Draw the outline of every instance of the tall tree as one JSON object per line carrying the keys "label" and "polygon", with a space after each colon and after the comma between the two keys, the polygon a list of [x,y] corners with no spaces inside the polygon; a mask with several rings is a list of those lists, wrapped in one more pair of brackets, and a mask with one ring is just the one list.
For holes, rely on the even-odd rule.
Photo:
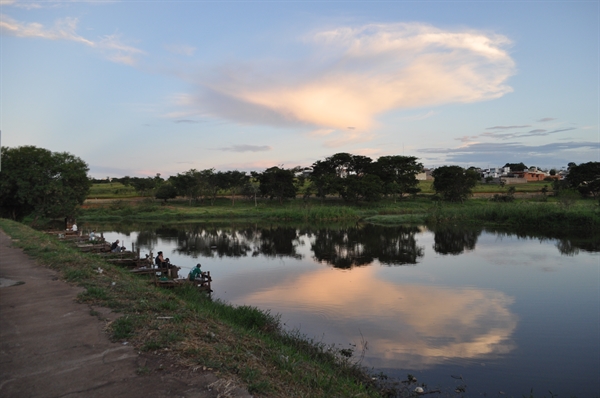
{"label": "tall tree", "polygon": [[449,201],[458,201],[463,202],[467,197],[471,195],[472,190],[480,179],[479,173],[474,169],[468,169],[466,170],[459,166],[443,166],[436,169],[432,172],[432,177],[434,178],[433,187],[437,194],[441,195],[444,200]]}
{"label": "tall tree", "polygon": [[236,204],[235,203],[235,196],[244,189],[249,177],[245,172],[235,170],[233,171],[228,171],[223,173],[221,180],[222,188],[230,192],[232,199],[232,205]]}
{"label": "tall tree", "polygon": [[155,194],[155,198],[158,199],[163,200],[166,205],[167,200],[169,199],[173,199],[177,197],[177,189],[169,182],[168,182],[161,184],[157,189]]}
{"label": "tall tree", "polygon": [[83,160],[71,154],[64,152],[60,153],[33,146],[24,146],[15,148],[2,147],[1,152],[0,193],[0,214],[19,221],[30,214],[34,217],[34,222],[40,217],[46,218],[73,217],[77,207],[83,203],[91,186],[91,182],[87,175],[89,168]]}
{"label": "tall tree", "polygon": [[143,196],[150,196],[157,187],[157,179],[152,177],[140,178],[142,177],[131,177],[129,182],[138,193]]}
{"label": "tall tree", "polygon": [[346,200],[359,200],[369,198],[368,200],[375,200],[381,193],[381,189],[374,190],[370,196],[361,186],[362,182],[367,183],[372,186],[375,181],[371,176],[368,180],[362,181],[369,173],[372,167],[372,159],[368,157],[359,155],[354,155],[347,153],[338,153],[322,161],[318,161],[313,164],[313,171],[311,175],[311,182],[319,197],[323,198],[328,194],[337,193]]}
{"label": "tall tree", "polygon": [[259,181],[261,194],[272,199],[277,198],[281,204],[285,198],[295,198],[297,194],[297,187],[294,182],[296,174],[300,168],[286,169],[275,166],[265,170],[264,172],[260,173],[253,172],[252,176]]}
{"label": "tall tree", "polygon": [[408,156],[382,156],[373,164],[373,172],[379,176],[383,182],[385,193],[394,195],[399,194],[401,198],[405,194],[416,194],[421,190],[418,188],[419,182],[415,176],[424,168],[422,164],[418,162],[416,157]]}
{"label": "tall tree", "polygon": [[200,194],[200,185],[199,172],[194,169],[190,169],[189,171],[175,175],[170,177],[169,180],[176,190],[178,194],[185,197],[189,199],[189,204],[191,205],[192,200],[197,200]]}

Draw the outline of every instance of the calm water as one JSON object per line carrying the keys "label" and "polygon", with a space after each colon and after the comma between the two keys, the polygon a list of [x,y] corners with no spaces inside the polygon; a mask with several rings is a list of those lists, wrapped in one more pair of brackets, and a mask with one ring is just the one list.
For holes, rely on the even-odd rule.
{"label": "calm water", "polygon": [[403,380],[410,373],[429,386],[451,391],[465,384],[467,396],[523,396],[533,390],[536,396],[549,396],[548,391],[563,397],[573,394],[579,397],[600,396],[600,236],[564,237],[560,239],[478,229],[445,228],[433,231],[423,227],[382,227],[370,225],[311,227],[194,224],[185,226],[139,227],[96,227],[110,242],[118,238],[129,248],[133,242],[144,252],[162,250],[172,263],[179,265],[183,276],[198,262],[213,276],[213,297],[238,305],[252,305],[280,315],[285,327],[341,348],[354,348],[358,358],[366,341],[362,364]]}

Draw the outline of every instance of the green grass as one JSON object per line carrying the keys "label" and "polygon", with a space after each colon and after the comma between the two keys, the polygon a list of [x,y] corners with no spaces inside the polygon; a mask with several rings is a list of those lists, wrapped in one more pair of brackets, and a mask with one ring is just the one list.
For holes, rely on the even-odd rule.
{"label": "green grass", "polygon": [[88,199],[102,199],[125,198],[130,198],[138,196],[135,190],[131,186],[127,187],[120,183],[116,182],[109,183],[93,184],[88,195]]}
{"label": "green grass", "polygon": [[[423,194],[396,200],[388,199],[371,203],[347,203],[338,198],[329,198],[324,201],[313,198],[306,200],[299,199],[286,201],[282,204],[269,200],[260,200],[257,207],[252,200],[237,200],[234,206],[229,198],[218,198],[212,206],[208,202],[191,204],[182,200],[170,201],[166,207],[151,199],[136,201],[119,200],[100,206],[82,209],[79,221],[88,222],[119,222],[132,224],[136,222],[202,222],[224,220],[319,223],[342,221],[364,221],[384,225],[425,223],[432,224],[464,222],[477,223],[548,228],[596,228],[600,227],[599,214],[600,208],[597,201],[564,195],[558,198],[543,195],[538,191],[546,184],[538,183],[529,183],[536,188],[525,197],[519,197],[519,185],[515,201],[508,203],[494,202],[491,197],[476,197],[460,203],[435,202],[432,195]],[[507,193],[505,188],[497,192]]]}
{"label": "green grass", "polygon": [[600,207],[592,200],[580,201],[567,207],[557,201],[545,202],[535,202],[519,201],[508,203],[495,203],[488,200],[471,200],[464,204],[448,204],[442,203],[428,213],[427,224],[462,223],[508,225],[519,228],[555,229],[556,230],[567,229],[590,230],[600,228]]}

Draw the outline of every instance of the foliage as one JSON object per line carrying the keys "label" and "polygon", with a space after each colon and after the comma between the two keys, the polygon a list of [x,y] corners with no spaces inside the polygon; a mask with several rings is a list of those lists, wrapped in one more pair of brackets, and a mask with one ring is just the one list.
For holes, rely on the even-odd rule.
{"label": "foliage", "polygon": [[512,187],[509,187],[506,194],[495,194],[491,200],[491,201],[498,202],[513,202],[515,199],[514,194],[516,193],[516,189],[514,186],[510,186]]}
{"label": "foliage", "polygon": [[479,173],[473,169],[468,169],[466,170],[459,166],[443,166],[436,169],[431,173],[434,178],[433,186],[437,194],[441,195],[444,200],[456,202],[457,201],[463,202],[467,197],[471,195],[472,190],[480,179]]}
{"label": "foliage", "polygon": [[192,200],[196,200],[200,194],[200,186],[199,175],[196,169],[191,169],[188,171],[183,173],[179,173],[175,176],[170,176],[169,181],[175,188],[177,192],[180,196],[187,197],[191,203]]}
{"label": "foliage", "polygon": [[569,186],[579,191],[582,195],[586,196],[593,195],[595,199],[600,196],[600,162],[588,162],[577,165],[573,163],[569,168],[569,172],[566,179]]}
{"label": "foliage", "polygon": [[265,170],[264,172],[260,173],[253,172],[253,176],[260,184],[260,191],[262,196],[271,198],[269,199],[277,198],[280,204],[282,203],[284,199],[295,198],[297,193],[297,187],[294,182],[295,178],[295,174],[299,171],[299,168],[285,169],[276,166]]}
{"label": "foliage", "polygon": [[382,195],[394,195],[416,194],[419,190],[416,175],[422,168],[422,164],[418,163],[416,157],[392,156],[380,157],[375,163],[369,157],[344,153],[338,153],[324,160],[313,163],[311,177],[311,190],[315,190],[317,197],[324,199],[327,195],[336,194],[348,201],[376,201],[381,199]]}
{"label": "foliage", "polygon": [[52,218],[73,217],[77,207],[83,203],[89,191],[91,183],[87,176],[88,168],[87,164],[79,158],[66,152],[59,153],[32,146],[23,146],[15,148],[3,147],[1,151],[0,194],[0,214],[19,221],[30,214],[36,221],[39,217]]}
{"label": "foliage", "polygon": [[235,196],[243,190],[250,177],[244,172],[235,170],[225,172],[220,175],[220,187],[224,190],[228,191],[231,195],[232,201],[232,205],[236,204],[235,203]]}
{"label": "foliage", "polygon": [[159,176],[161,175],[157,173],[155,177],[148,177],[144,178],[138,177],[131,177],[127,176],[120,179],[121,183],[127,186],[131,186],[142,196],[152,196],[152,193],[165,181]]}
{"label": "foliage", "polygon": [[511,171],[523,171],[528,170],[528,168],[525,164],[521,162],[522,163],[507,163],[502,167],[509,167]]}
{"label": "foliage", "polygon": [[162,200],[166,203],[168,199],[173,199],[177,197],[177,190],[172,184],[167,182],[167,183],[162,184],[157,190],[155,194],[155,198],[158,199]]}
{"label": "foliage", "polygon": [[376,201],[380,200],[382,195],[384,192],[384,188],[381,180],[377,175],[367,174],[365,175],[350,175],[345,178],[341,187],[341,196],[347,201],[359,202],[360,201]]}
{"label": "foliage", "polygon": [[559,205],[554,202],[543,203],[535,202],[524,202],[516,201],[512,203],[500,204],[487,201],[471,200],[467,203],[459,206],[451,205],[438,206],[430,211],[427,220],[428,224],[434,225],[443,224],[468,223],[473,222],[479,225],[483,223],[511,225],[520,228],[540,228],[546,231],[560,231],[571,230],[584,231],[597,230],[600,226],[600,211],[582,200],[572,202],[569,206]]}
{"label": "foliage", "polygon": [[382,156],[373,164],[373,172],[380,177],[384,185],[384,190],[385,194],[397,194],[401,197],[406,194],[415,194],[420,192],[419,182],[415,176],[423,169],[423,165],[417,161],[417,157],[407,156]]}

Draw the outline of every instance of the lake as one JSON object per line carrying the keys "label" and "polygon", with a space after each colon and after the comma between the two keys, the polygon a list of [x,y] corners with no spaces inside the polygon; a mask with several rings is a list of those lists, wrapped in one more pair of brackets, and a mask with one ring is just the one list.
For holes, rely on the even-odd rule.
{"label": "lake", "polygon": [[161,251],[175,264],[181,267],[180,276],[185,276],[197,262],[213,276],[213,297],[233,304],[254,306],[280,315],[285,328],[322,342],[353,350],[355,358],[365,366],[394,378],[405,379],[409,373],[429,387],[450,391],[465,386],[466,396],[524,396],[532,390],[536,397],[550,395],[587,397],[600,395],[600,235],[587,233],[555,237],[538,233],[452,227],[431,229],[421,226],[384,227],[367,224],[333,225],[176,224],[156,226],[93,226],[111,242],[119,238],[130,249],[133,242],[143,253]]}

